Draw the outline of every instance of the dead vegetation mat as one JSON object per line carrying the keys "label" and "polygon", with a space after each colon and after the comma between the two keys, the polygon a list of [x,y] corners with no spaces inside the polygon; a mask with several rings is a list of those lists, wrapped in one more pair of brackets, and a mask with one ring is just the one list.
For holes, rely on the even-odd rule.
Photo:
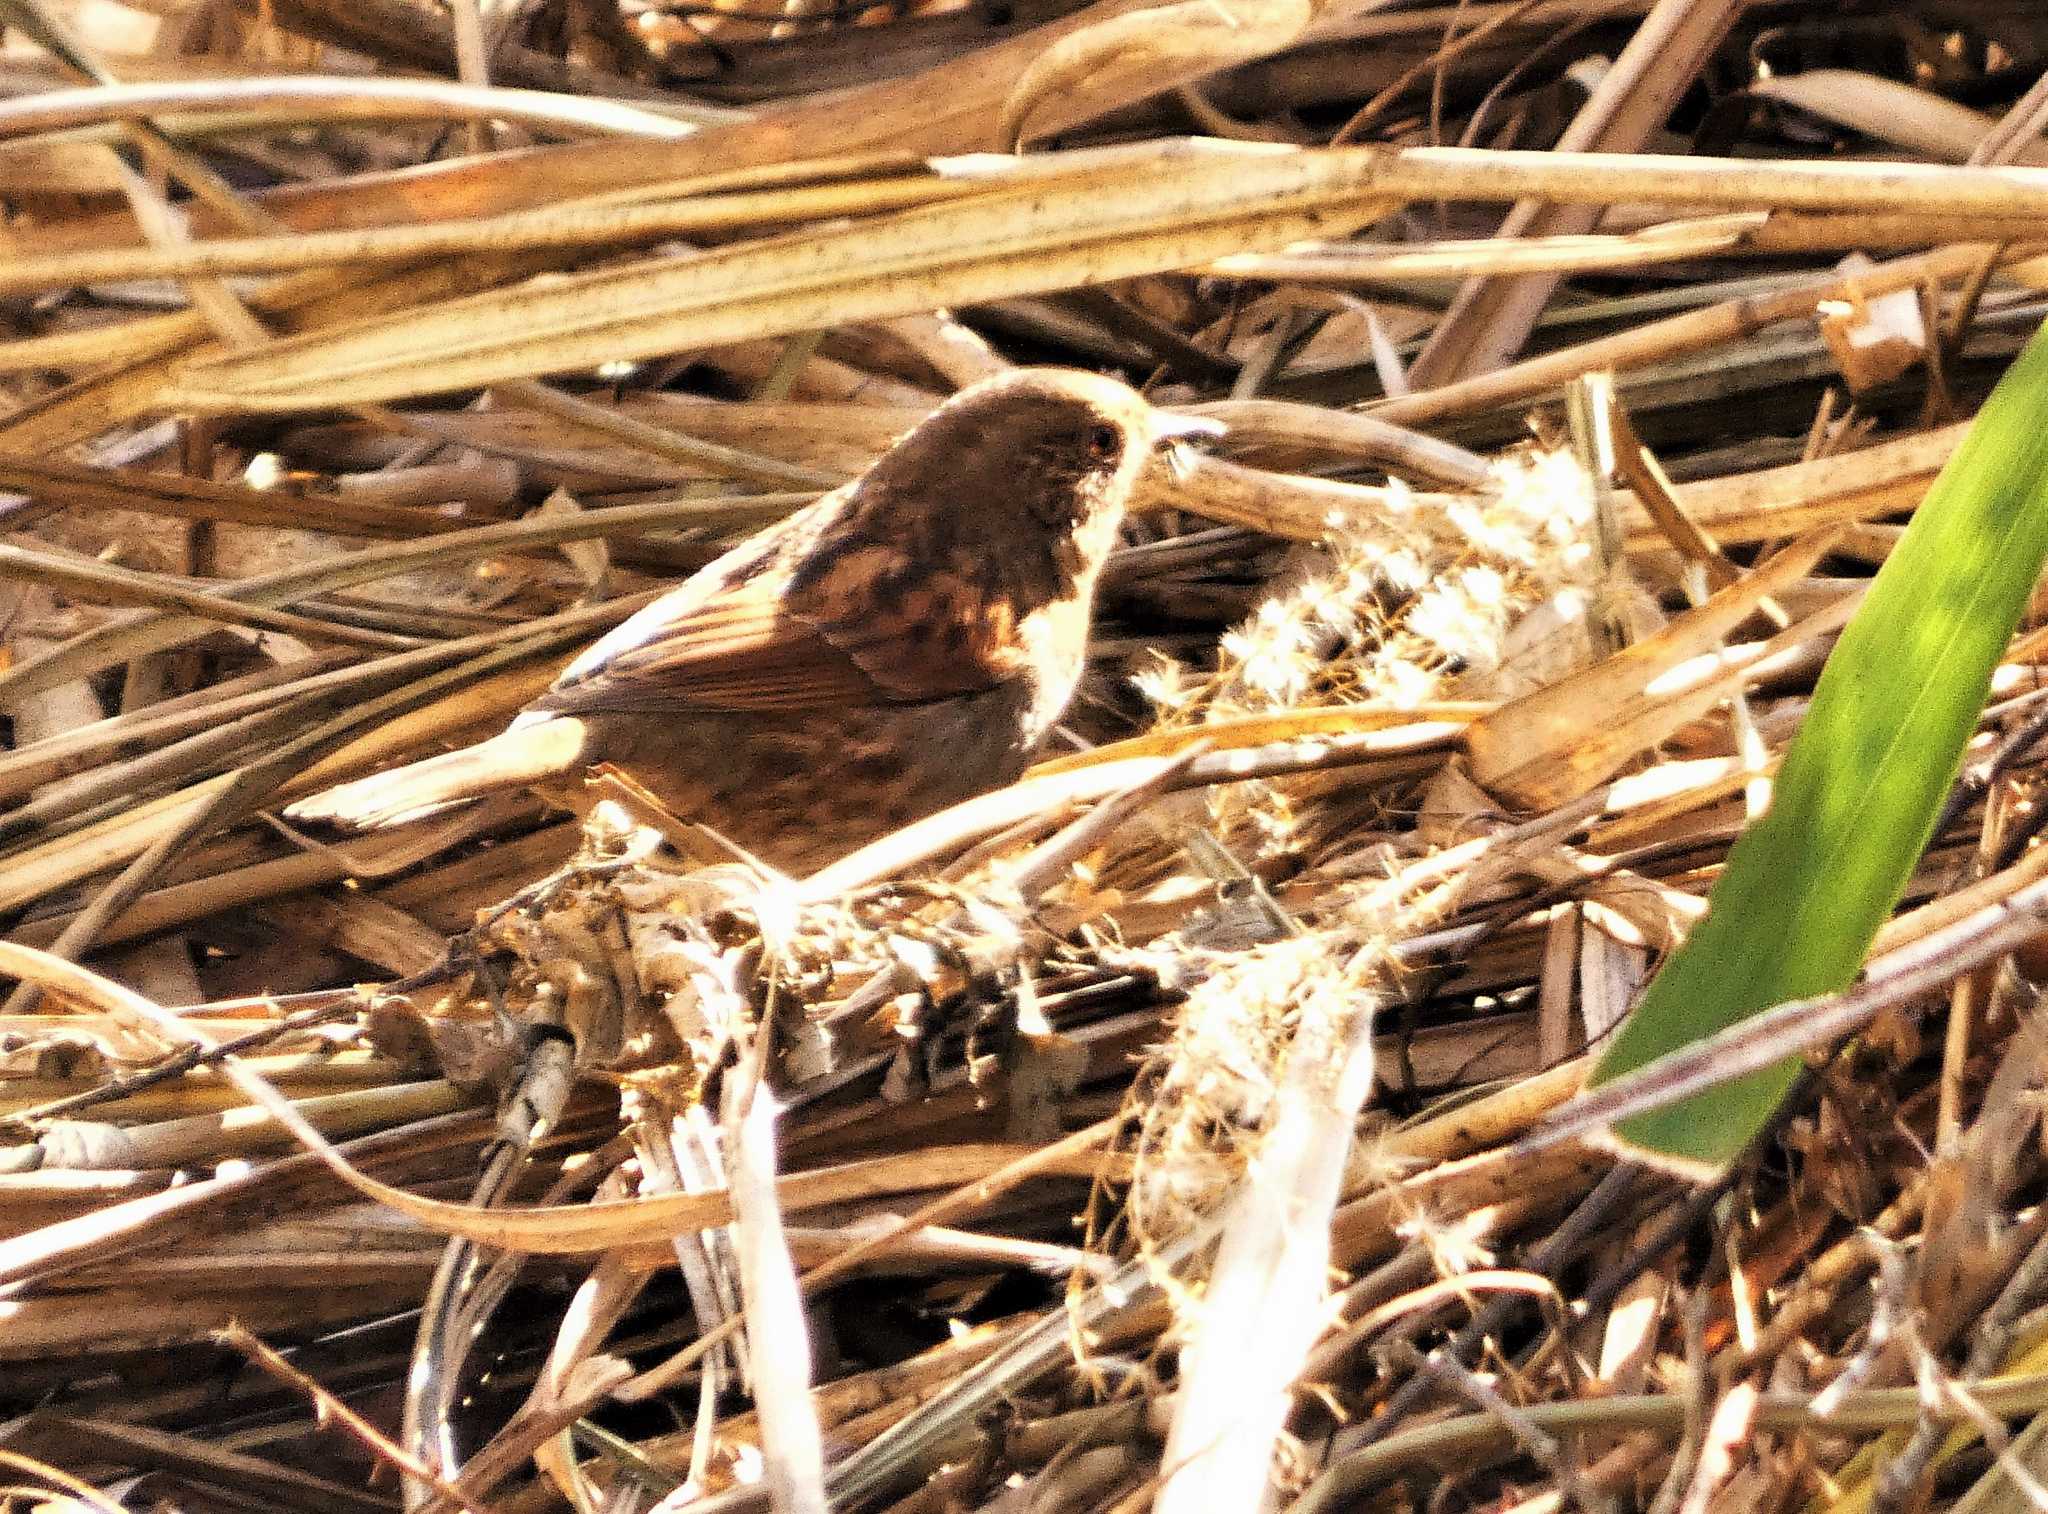
{"label": "dead vegetation mat", "polygon": [[[207,0],[53,7],[0,4],[0,713],[0,974],[0,1499],[25,1507],[581,1510],[1984,1509],[2043,1503],[2048,1277],[2037,977],[2028,949],[1822,1053],[1751,1156],[1704,1190],[1574,1143],[1525,1147],[1701,905],[1800,718],[1822,660],[1987,387],[2043,314],[2048,27],[2036,5],[1698,0],[1191,0],[881,5]],[[515,794],[338,844],[281,820],[290,798],[497,729],[579,647],[728,544],[851,475],[954,388],[1039,361],[1111,370],[1231,429],[1127,535],[1103,586],[1089,677],[1048,758],[1023,780],[795,880],[754,869],[608,771],[587,824]],[[1961,788],[1881,949],[1898,949],[2034,873],[2044,617],[2032,615],[2000,671]]]}

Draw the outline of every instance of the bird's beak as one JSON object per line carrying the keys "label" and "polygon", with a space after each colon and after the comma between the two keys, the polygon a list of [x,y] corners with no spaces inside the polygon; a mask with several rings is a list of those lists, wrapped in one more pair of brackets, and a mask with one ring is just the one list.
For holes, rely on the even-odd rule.
{"label": "bird's beak", "polygon": [[1188,448],[1191,443],[1214,440],[1226,434],[1226,425],[1211,418],[1155,409],[1151,414],[1152,451],[1163,465],[1162,469],[1149,470],[1141,479],[1137,495],[1129,507],[1137,512],[1165,508],[1175,504],[1176,489],[1166,485],[1169,478],[1176,485],[1190,477],[1197,465],[1197,455]]}
{"label": "bird's beak", "polygon": [[1153,446],[1162,448],[1172,444],[1217,439],[1224,435],[1227,429],[1222,423],[1211,418],[1161,410],[1151,413]]}

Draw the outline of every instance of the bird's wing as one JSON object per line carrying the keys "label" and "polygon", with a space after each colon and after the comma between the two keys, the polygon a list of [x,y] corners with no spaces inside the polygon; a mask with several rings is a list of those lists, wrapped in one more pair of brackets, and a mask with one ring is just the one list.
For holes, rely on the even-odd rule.
{"label": "bird's wing", "polygon": [[617,711],[790,711],[833,706],[920,702],[991,688],[1020,665],[1006,606],[993,613],[974,583],[944,570],[897,574],[904,553],[872,542],[835,542],[829,530],[796,532],[773,553],[756,552],[749,560],[723,560],[629,619],[573,663],[535,709],[566,713]]}

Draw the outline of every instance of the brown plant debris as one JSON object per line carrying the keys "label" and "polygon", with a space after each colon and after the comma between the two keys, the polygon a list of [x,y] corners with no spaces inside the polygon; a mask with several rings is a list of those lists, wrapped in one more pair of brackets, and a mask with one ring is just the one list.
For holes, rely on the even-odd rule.
{"label": "brown plant debris", "polygon": [[[1778,1124],[1720,1186],[1694,1192],[1556,1135],[1585,1059],[1684,935],[1802,717],[1821,663],[1982,397],[2044,313],[2048,15],[2019,0],[915,2],[12,0],[0,20],[0,1451],[8,1508],[711,1511],[1980,1510],[2044,1502],[2048,1177],[2042,1154],[2040,743],[2048,600],[2012,644],[1947,815],[1858,989],[1792,1018],[1833,1030]],[[495,735],[586,646],[686,576],[852,478],[962,388],[1052,364],[1106,374],[1226,436],[1145,475],[1099,575],[1080,690],[1021,779],[897,827],[819,726],[786,875],[744,854],[626,760],[347,837],[288,814],[296,800]],[[894,603],[824,637],[776,633],[788,688],[840,687],[815,650],[917,615]],[[947,507],[1017,507],[999,466]]]}

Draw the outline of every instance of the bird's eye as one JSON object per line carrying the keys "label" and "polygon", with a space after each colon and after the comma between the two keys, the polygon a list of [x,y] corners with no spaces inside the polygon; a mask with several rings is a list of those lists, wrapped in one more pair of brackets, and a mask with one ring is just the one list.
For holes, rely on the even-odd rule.
{"label": "bird's eye", "polygon": [[1108,425],[1100,425],[1092,428],[1088,438],[1088,448],[1091,455],[1100,460],[1109,460],[1118,456],[1121,448],[1121,438],[1116,428]]}

